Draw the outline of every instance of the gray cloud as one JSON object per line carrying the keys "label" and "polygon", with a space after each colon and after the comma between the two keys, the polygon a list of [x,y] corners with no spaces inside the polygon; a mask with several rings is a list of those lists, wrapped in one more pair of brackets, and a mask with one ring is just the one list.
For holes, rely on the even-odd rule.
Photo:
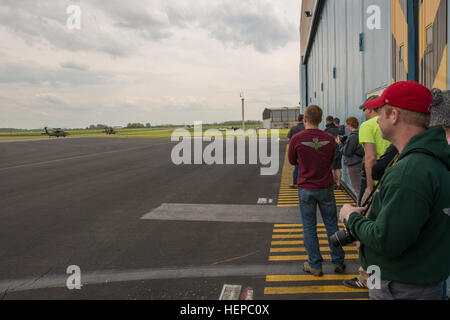
{"label": "gray cloud", "polygon": [[[19,127],[51,125],[48,119],[54,119],[54,126],[85,126],[91,123],[109,122],[119,124],[148,120],[153,123],[232,120],[240,118],[240,89],[248,93],[248,118],[259,119],[261,115],[259,109],[267,105],[289,104],[297,101],[298,89],[298,56],[295,51],[298,34],[296,5],[295,0],[127,0],[0,0],[0,35],[6,36],[0,46],[0,107],[4,116],[0,118],[0,122]],[[67,6],[80,5],[82,16],[81,30],[69,31],[66,26]],[[234,50],[223,50],[225,46]]]}
{"label": "gray cloud", "polygon": [[49,105],[64,105],[65,103],[60,99],[51,95],[47,94],[40,94],[36,96],[35,101],[42,104]]}
{"label": "gray cloud", "polygon": [[184,28],[188,26],[197,26],[206,30],[209,32],[210,37],[224,43],[233,45],[237,47],[248,46],[253,46],[258,52],[266,53],[284,46],[290,42],[296,39],[296,26],[283,18],[275,9],[274,4],[269,1],[263,0],[243,0],[239,1],[218,1],[205,3],[201,1],[194,2],[198,7],[192,10],[192,3],[188,4],[191,9],[181,6],[175,5],[169,2],[166,8],[170,22],[174,25]]}
{"label": "gray cloud", "polygon": [[[179,1],[144,0],[134,1],[111,0],[107,1],[94,0],[88,1],[43,1],[25,0],[19,1],[3,0],[0,4],[0,23],[30,43],[46,41],[58,48],[73,51],[97,51],[120,57],[129,56],[135,49],[132,39],[137,36],[149,41],[157,41],[169,38],[180,28],[200,28],[206,30],[211,38],[237,47],[250,46],[259,52],[266,53],[284,46],[296,38],[296,26],[286,21],[281,13],[276,11],[274,4],[267,0],[251,0],[231,1],[227,0],[207,1],[203,0]],[[66,27],[67,7],[73,4],[80,5],[82,16],[82,29],[70,33]],[[124,30],[125,34],[114,32],[114,29]]]}
{"label": "gray cloud", "polygon": [[[72,1],[65,0],[59,1],[41,1],[25,0],[17,1],[3,0],[0,3],[0,26],[4,26],[30,44],[47,42],[59,49],[74,51],[92,51],[103,52],[115,56],[125,56],[130,54],[131,49],[128,43],[123,39],[119,40],[113,33],[106,32],[99,28],[93,11],[88,17],[89,10],[82,11],[82,26],[81,30],[72,31],[67,30],[66,22],[69,17],[66,12],[68,6],[74,4]],[[79,7],[83,8],[82,3]]]}
{"label": "gray cloud", "polygon": [[170,32],[171,25],[167,13],[162,10],[164,9],[159,8],[158,1],[136,1],[131,6],[129,1],[126,2],[121,0],[111,0],[106,3],[103,1],[96,1],[94,2],[97,8],[108,14],[113,20],[113,25],[126,30],[137,32],[142,37],[149,40],[159,40],[171,37],[173,32]]}
{"label": "gray cloud", "polygon": [[87,65],[79,63],[72,61],[68,61],[60,64],[61,67],[67,69],[71,69],[81,71],[88,71],[90,67]]}
{"label": "gray cloud", "polygon": [[18,83],[34,85],[50,84],[54,86],[69,85],[75,85],[79,86],[84,85],[102,84],[114,82],[114,74],[105,72],[78,72],[78,70],[62,69],[56,69],[33,64],[15,63],[17,64],[12,64],[0,65],[0,83]]}

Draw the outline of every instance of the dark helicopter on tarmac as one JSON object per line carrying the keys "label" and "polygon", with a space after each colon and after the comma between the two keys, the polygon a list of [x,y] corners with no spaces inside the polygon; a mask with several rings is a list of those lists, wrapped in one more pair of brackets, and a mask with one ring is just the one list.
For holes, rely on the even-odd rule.
{"label": "dark helicopter on tarmac", "polygon": [[69,133],[64,131],[60,128],[54,129],[54,130],[49,132],[47,127],[44,128],[45,132],[40,134],[43,135],[48,135],[49,137],[49,138],[53,136],[57,137],[57,138],[61,137],[65,137],[70,134]]}
{"label": "dark helicopter on tarmac", "polygon": [[114,133],[114,136],[117,132],[111,127],[109,128],[105,128],[105,133],[108,135],[113,135]]}

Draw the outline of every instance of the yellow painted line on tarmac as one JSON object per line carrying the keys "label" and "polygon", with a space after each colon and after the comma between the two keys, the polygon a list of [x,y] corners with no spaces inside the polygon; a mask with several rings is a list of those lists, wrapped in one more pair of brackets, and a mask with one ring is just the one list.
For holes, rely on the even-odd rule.
{"label": "yellow painted line on tarmac", "polygon": [[[303,232],[303,228],[299,228],[301,229],[275,229],[274,228],[273,233],[298,233]],[[319,233],[324,232],[326,232],[326,229],[321,227],[317,228],[317,230]]]}
{"label": "yellow painted line on tarmac", "polygon": [[[303,228],[299,229],[295,229],[299,231],[281,231],[284,229],[274,229],[273,233],[303,233]],[[321,234],[324,233],[326,233],[326,229],[324,228],[317,228],[317,232]]]}
{"label": "yellow painted line on tarmac", "polygon": [[304,231],[300,228],[296,228],[294,229],[274,229],[273,232],[276,233],[282,233],[287,232],[285,233],[294,232],[300,232]]}
{"label": "yellow painted line on tarmac", "polygon": [[285,227],[287,228],[298,227],[302,227],[302,224],[275,224],[274,227],[277,228],[281,228]]}
{"label": "yellow painted line on tarmac", "polygon": [[[309,257],[307,256],[309,255],[285,255],[281,256],[271,256],[269,257],[269,261],[307,261]],[[347,259],[359,259],[359,254],[349,254],[344,256]],[[331,260],[331,255],[327,254],[322,254],[323,259]]]}
{"label": "yellow painted line on tarmac", "polygon": [[[277,234],[279,235],[272,235],[272,239],[303,239],[303,234],[291,234],[283,235]],[[320,240],[320,238],[324,239],[328,239],[328,235],[326,234],[318,234],[317,236]]]}
{"label": "yellow painted line on tarmac", "polygon": [[[271,244],[272,246],[277,245],[304,245],[304,241],[272,241]],[[319,240],[319,244],[328,244],[328,241],[326,240]]]}
{"label": "yellow painted line on tarmac", "polygon": [[[306,248],[304,247],[287,247],[285,248],[272,248],[270,249],[270,253],[283,253],[302,252],[306,252]],[[359,250],[355,247],[345,247],[344,250],[344,252],[350,252],[357,253],[358,251]],[[328,248],[323,247],[319,249],[322,252],[330,252],[330,249]]]}
{"label": "yellow painted line on tarmac", "polygon": [[323,281],[330,280],[342,280],[353,279],[357,277],[359,275],[338,275],[326,274],[321,277],[316,277],[312,275],[267,275],[266,278],[266,282],[279,282],[304,281],[308,281],[325,280]]}
{"label": "yellow painted line on tarmac", "polygon": [[290,294],[321,293],[336,293],[359,292],[367,292],[367,289],[354,289],[341,285],[337,285],[333,286],[313,286],[291,287],[266,287],[263,294],[270,295]]}
{"label": "yellow painted line on tarmac", "polygon": [[301,234],[289,234],[285,235],[272,235],[272,239],[303,239],[303,235]]}
{"label": "yellow painted line on tarmac", "polygon": [[[300,224],[274,224],[274,228],[294,228],[301,227],[304,225]],[[317,223],[317,226],[320,227],[325,227],[324,223]],[[341,223],[339,223],[338,226],[342,227],[345,226]]]}

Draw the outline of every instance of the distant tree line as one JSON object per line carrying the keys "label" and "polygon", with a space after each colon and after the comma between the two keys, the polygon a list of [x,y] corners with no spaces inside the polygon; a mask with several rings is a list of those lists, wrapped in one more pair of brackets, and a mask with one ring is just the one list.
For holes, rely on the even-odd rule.
{"label": "distant tree line", "polygon": [[[227,122],[216,123],[218,122],[207,124],[202,124],[205,126],[241,126],[243,121],[225,121]],[[128,123],[126,128],[152,128],[150,123]],[[91,130],[103,130],[106,128],[110,128],[110,126],[103,124],[92,124],[84,129]],[[0,132],[8,132],[31,131],[38,131],[43,129],[33,129],[29,130],[25,129],[9,128],[0,128]],[[252,125],[262,125],[262,121],[253,120],[244,121],[247,126]],[[165,127],[180,127],[180,125],[166,124],[161,125],[156,125],[152,127],[154,128]],[[76,130],[82,130],[81,128]]]}
{"label": "distant tree line", "polygon": [[25,129],[7,128],[0,128],[0,132],[13,132],[26,131],[30,131]]}
{"label": "distant tree line", "polygon": [[88,127],[85,129],[92,130],[104,130],[105,128],[109,128],[109,126],[102,124],[100,124],[94,125],[93,124]]}
{"label": "distant tree line", "polygon": [[[242,125],[242,121],[225,121],[227,122],[217,123],[212,124],[214,125],[233,126],[235,126]],[[245,125],[260,125],[264,124],[260,121],[254,120],[247,120],[249,121],[245,121]]]}
{"label": "distant tree line", "polygon": [[127,128],[151,128],[151,123],[146,123],[145,125],[141,123],[128,123],[126,127]]}

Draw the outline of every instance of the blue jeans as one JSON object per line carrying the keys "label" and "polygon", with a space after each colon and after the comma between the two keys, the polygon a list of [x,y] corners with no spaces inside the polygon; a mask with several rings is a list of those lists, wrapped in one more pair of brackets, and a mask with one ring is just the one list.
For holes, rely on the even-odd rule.
{"label": "blue jeans", "polygon": [[298,185],[297,181],[298,177],[298,173],[299,167],[297,164],[294,168],[293,175],[293,185]]}
{"label": "blue jeans", "polygon": [[362,178],[361,177],[360,191],[357,206],[360,207],[361,207],[362,203],[361,202],[367,187],[367,180]]}
{"label": "blue jeans", "polygon": [[323,222],[324,222],[328,239],[328,243],[331,253],[332,263],[336,266],[340,266],[344,263],[345,253],[341,247],[335,248],[330,241],[331,236],[338,231],[338,219],[335,198],[333,188],[328,189],[316,190],[308,190],[300,189],[298,190],[301,214],[303,226],[303,235],[305,247],[308,255],[308,262],[311,268],[318,270],[322,268],[323,259],[321,255],[317,232],[317,205],[319,206]]}

